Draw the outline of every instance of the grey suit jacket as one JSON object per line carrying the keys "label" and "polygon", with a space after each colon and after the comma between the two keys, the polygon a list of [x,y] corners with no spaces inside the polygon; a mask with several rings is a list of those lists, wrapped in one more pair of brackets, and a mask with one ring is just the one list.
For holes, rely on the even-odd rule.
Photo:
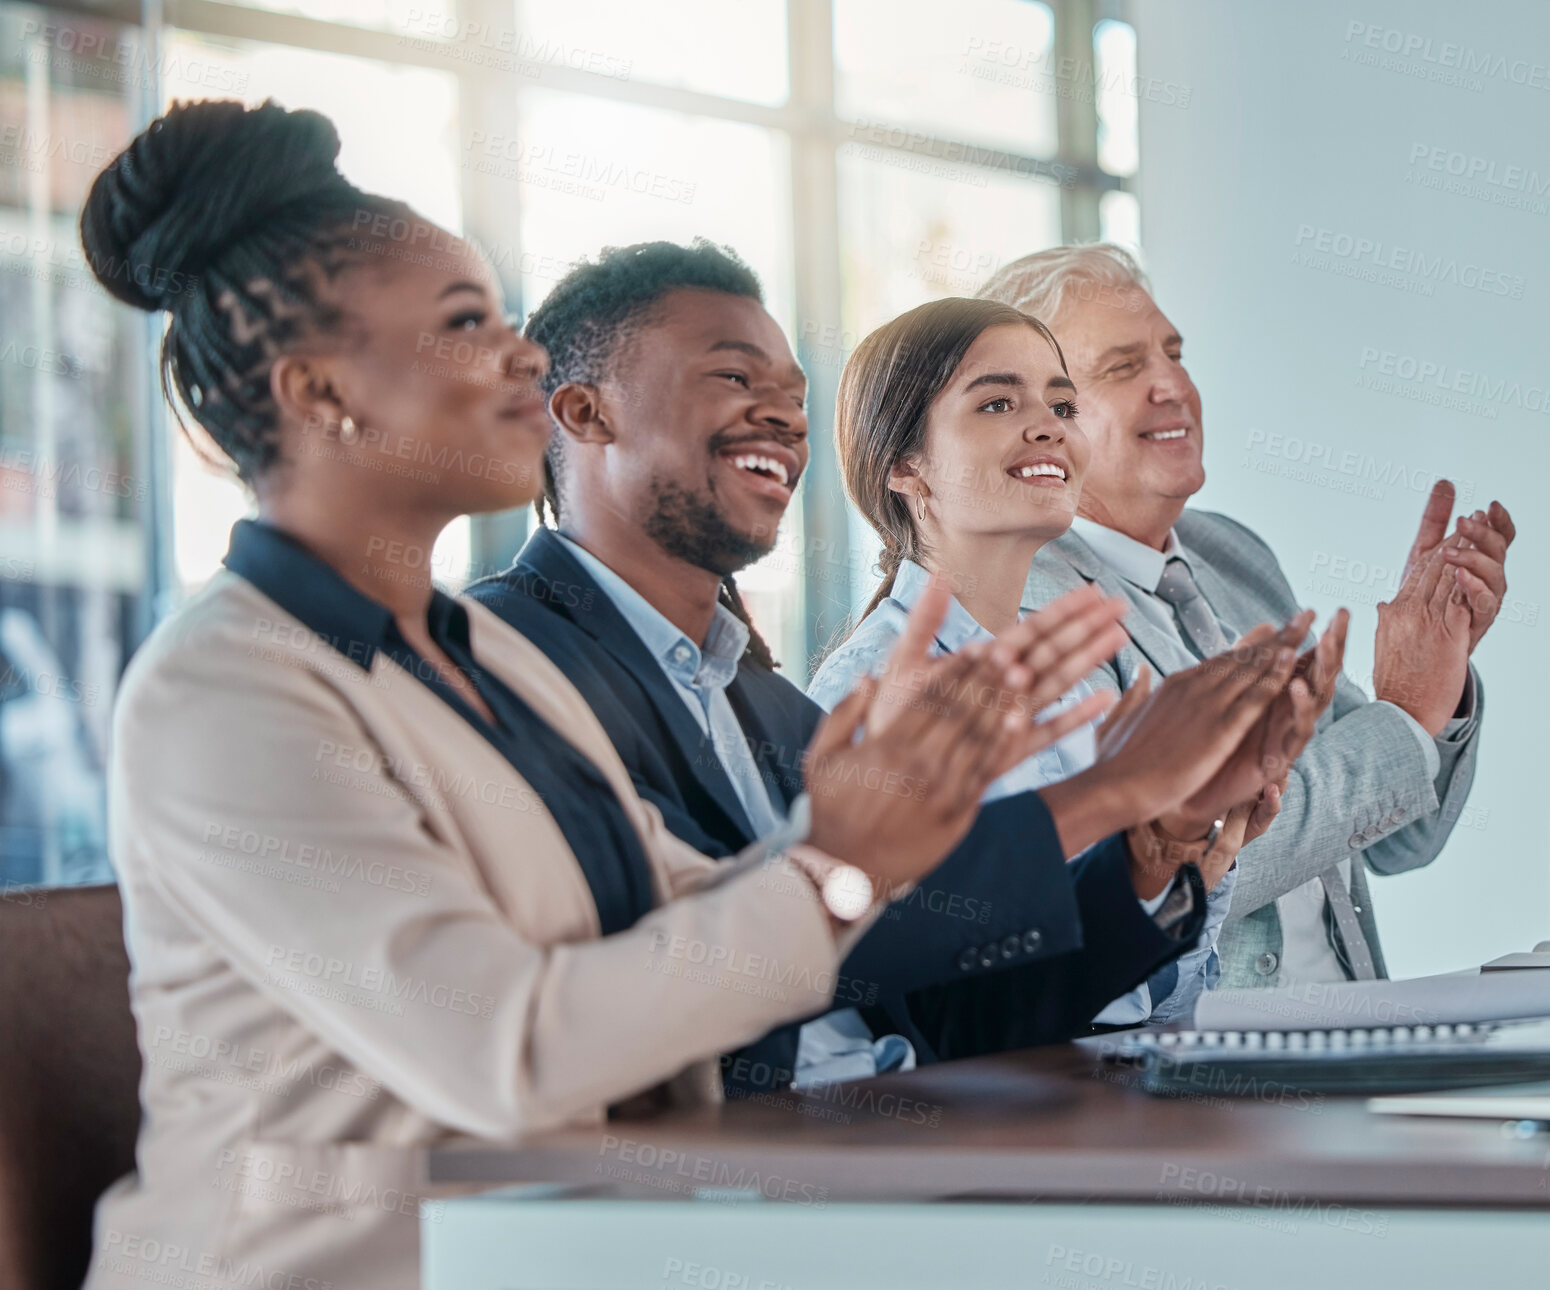
{"label": "grey suit jacket", "polygon": [[[1474,717],[1451,737],[1436,740],[1441,769],[1433,779],[1412,727],[1394,706],[1373,702],[1344,675],[1314,737],[1292,770],[1279,818],[1264,836],[1243,850],[1232,910],[1218,946],[1222,961],[1221,988],[1276,985],[1284,943],[1275,900],[1333,867],[1341,859],[1358,855],[1374,873],[1397,874],[1429,864],[1440,852],[1463,808],[1473,778],[1485,691],[1472,668]],[[1240,635],[1261,621],[1284,622],[1301,607],[1271,550],[1254,532],[1226,516],[1186,509],[1174,531],[1191,558],[1200,589],[1224,624]],[[1105,592],[1135,598],[1133,587],[1111,570],[1080,537],[1069,532],[1040,551],[1032,566],[1023,605],[1033,609],[1072,589],[1095,581]],[[1128,687],[1143,659],[1160,676],[1191,666],[1196,661],[1178,638],[1164,632],[1138,610],[1124,621],[1133,641],[1088,680],[1112,688]],[[1352,897],[1380,974],[1385,970],[1363,864],[1352,863]]]}

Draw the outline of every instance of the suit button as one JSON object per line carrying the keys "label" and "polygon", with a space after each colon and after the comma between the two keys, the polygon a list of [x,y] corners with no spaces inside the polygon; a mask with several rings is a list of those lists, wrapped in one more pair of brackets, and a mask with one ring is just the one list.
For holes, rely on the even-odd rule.
{"label": "suit button", "polygon": [[1042,944],[1042,932],[1037,929],[1030,929],[1022,936],[1022,948],[1025,953],[1031,954],[1036,952]]}
{"label": "suit button", "polygon": [[1362,912],[1362,907],[1358,905],[1353,905],[1353,912],[1359,916]]}
{"label": "suit button", "polygon": [[1275,972],[1279,963],[1279,957],[1273,952],[1265,952],[1257,957],[1254,964],[1256,972],[1263,976],[1269,976]]}
{"label": "suit button", "polygon": [[980,953],[979,964],[985,968],[990,968],[996,965],[1000,959],[996,945],[991,944],[983,948]]}
{"label": "suit button", "polygon": [[1020,938],[1014,934],[1005,938],[1001,944],[1001,955],[1003,959],[1012,959],[1018,955],[1020,947]]}
{"label": "suit button", "polygon": [[962,952],[958,960],[959,969],[966,972],[973,970],[979,960],[979,951],[977,947],[970,947]]}

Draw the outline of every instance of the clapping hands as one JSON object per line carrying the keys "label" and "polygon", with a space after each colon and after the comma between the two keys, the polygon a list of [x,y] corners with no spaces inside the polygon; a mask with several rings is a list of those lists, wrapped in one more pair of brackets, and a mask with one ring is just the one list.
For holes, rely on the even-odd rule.
{"label": "clapping hands", "polygon": [[1406,563],[1402,584],[1392,600],[1379,604],[1373,681],[1376,697],[1402,708],[1433,736],[1438,735],[1461,701],[1468,668],[1468,658],[1498,614],[1506,594],[1505,557],[1516,531],[1507,509],[1493,500],[1488,510],[1459,517],[1451,536],[1446,529],[1455,499],[1454,485],[1443,479],[1434,485]]}
{"label": "clapping hands", "polygon": [[[1312,737],[1319,717],[1331,701],[1344,656],[1349,615],[1339,612],[1315,647],[1299,657],[1295,651],[1311,624],[1313,611],[1303,611],[1278,631],[1266,623],[1245,634],[1229,651],[1168,677],[1154,688],[1149,671],[1140,673],[1098,731],[1098,765],[1067,783],[1093,793],[1112,780],[1127,791],[1129,814],[1123,825],[1132,828],[1133,875],[1139,895],[1161,891],[1196,840],[1206,838],[1217,820],[1224,822],[1203,877],[1209,889],[1216,884],[1241,846],[1261,834],[1274,820],[1291,765]],[[1151,830],[1142,838],[1135,825]]]}
{"label": "clapping hands", "polygon": [[951,598],[945,584],[935,579],[915,607],[881,677],[864,680],[821,724],[806,753],[805,780],[812,803],[811,843],[892,885],[923,878],[957,843],[972,825],[982,794],[999,776],[1105,711],[1114,696],[1099,693],[1041,723],[1032,719],[1126,640],[1119,623],[1126,603],[1089,588],[1062,597],[991,642],[934,659],[930,650]]}

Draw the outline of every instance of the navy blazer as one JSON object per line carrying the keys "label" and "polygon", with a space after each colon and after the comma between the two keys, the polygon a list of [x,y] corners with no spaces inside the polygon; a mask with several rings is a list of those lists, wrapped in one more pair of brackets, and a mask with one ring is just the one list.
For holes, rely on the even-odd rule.
{"label": "navy blazer", "polygon": [[[873,1024],[896,1029],[912,1040],[921,1063],[1060,1041],[1088,1031],[1093,1016],[1192,945],[1204,920],[1204,891],[1197,886],[1195,912],[1169,935],[1159,929],[1134,895],[1123,838],[1111,837],[1068,864],[1048,810],[1031,791],[984,805],[968,835],[935,871],[885,913],[848,956],[836,991],[835,1006],[860,1006]],[[528,637],[565,672],[595,710],[644,797],[659,807],[670,831],[708,855],[730,855],[756,839],[713,746],[649,651],[592,576],[548,529],[535,532],[509,570],[471,585],[467,592]],[[726,692],[774,799],[786,806],[803,790],[802,756],[825,712],[789,681],[745,656]],[[730,1062],[729,1087],[780,1086],[794,1066],[796,1026],[757,1049],[770,1069],[749,1080],[750,1061]]]}

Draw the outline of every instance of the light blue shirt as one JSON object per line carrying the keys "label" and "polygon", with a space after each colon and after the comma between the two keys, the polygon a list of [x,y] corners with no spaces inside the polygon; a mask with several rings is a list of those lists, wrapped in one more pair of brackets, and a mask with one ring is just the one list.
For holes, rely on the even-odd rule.
{"label": "light blue shirt", "polygon": [[749,640],[749,629],[726,606],[718,604],[702,649],[624,579],[582,547],[561,535],[557,535],[568,551],[583,564],[647,648],[712,745],[745,813],[754,838],[767,836],[781,825],[784,813],[773,805],[768,789],[726,693]]}
{"label": "light blue shirt", "polygon": [[[766,838],[784,825],[784,813],[772,799],[725,689],[735,677],[749,638],[749,628],[723,605],[718,604],[702,649],[624,579],[587,550],[562,535],[555,535],[587,570],[647,648],[708,738],[744,809],[755,838]],[[903,1036],[891,1035],[875,1040],[857,1011],[843,1008],[807,1023],[800,1029],[793,1085],[803,1087],[868,1077],[888,1071],[914,1068],[914,1049]]]}
{"label": "light blue shirt", "polygon": [[[864,677],[880,675],[915,604],[929,583],[930,573],[916,562],[902,561],[890,594],[821,665],[808,688],[809,697],[829,711]],[[990,785],[982,800],[989,802],[1039,788],[1067,778],[1091,766],[1096,758],[1093,724],[1087,724],[1023,762]],[[935,639],[936,654],[955,653],[971,642],[993,640],[993,636],[953,597]],[[1082,701],[1094,693],[1084,680],[1080,682],[1038,716],[1041,722]]]}
{"label": "light blue shirt", "polygon": [[[822,663],[808,688],[809,697],[829,711],[865,676],[881,674],[912,609],[929,582],[929,571],[909,560],[901,562],[890,593]],[[1195,947],[1178,959],[1178,983],[1166,999],[1154,1004],[1146,984],[1108,1005],[1095,1020],[1111,1025],[1170,1020],[1192,1007],[1201,990],[1212,986],[1221,974],[1215,943],[1227,914],[1236,875],[1236,865],[1208,896],[1206,920]],[[1095,723],[1089,723],[1021,763],[993,783],[982,800],[989,801],[1020,792],[1033,791],[1088,769],[1096,760]],[[994,637],[953,597],[935,640],[935,653],[951,653],[974,641],[990,641]],[[1078,703],[1094,692],[1081,680],[1039,716],[1041,721]],[[1168,891],[1143,905],[1149,914],[1157,914]]]}

